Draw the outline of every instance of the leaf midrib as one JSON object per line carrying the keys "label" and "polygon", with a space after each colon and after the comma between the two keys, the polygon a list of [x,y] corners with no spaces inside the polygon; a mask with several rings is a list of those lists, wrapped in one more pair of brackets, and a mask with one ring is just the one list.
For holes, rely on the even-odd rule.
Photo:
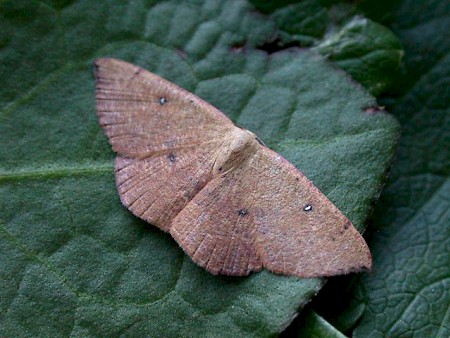
{"label": "leaf midrib", "polygon": [[113,172],[114,168],[112,161],[111,162],[93,165],[80,165],[61,167],[56,169],[54,168],[45,168],[34,170],[4,171],[0,171],[0,182],[14,181],[19,180],[26,179],[55,178],[69,176],[76,176],[89,174],[93,174]]}

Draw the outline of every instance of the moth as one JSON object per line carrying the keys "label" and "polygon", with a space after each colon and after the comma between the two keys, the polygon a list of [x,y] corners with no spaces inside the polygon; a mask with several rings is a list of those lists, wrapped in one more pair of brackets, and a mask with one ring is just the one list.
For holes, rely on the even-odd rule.
{"label": "moth", "polygon": [[169,233],[194,262],[213,274],[243,276],[265,268],[275,273],[305,278],[329,276],[371,269],[371,255],[367,244],[352,224],[318,188],[288,161],[264,145],[254,133],[234,125],[232,121],[217,109],[195,95],[152,73],[129,63],[111,58],[101,58],[94,61],[96,84],[96,108],[99,122],[117,156],[115,160],[115,178],[121,201],[133,214]]}

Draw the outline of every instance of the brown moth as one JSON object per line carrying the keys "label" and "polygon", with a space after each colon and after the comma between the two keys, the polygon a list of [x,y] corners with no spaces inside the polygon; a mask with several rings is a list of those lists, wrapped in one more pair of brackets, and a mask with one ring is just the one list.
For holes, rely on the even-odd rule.
{"label": "brown moth", "polygon": [[365,241],[352,224],[304,175],[285,159],[262,144],[254,133],[235,126],[232,121],[217,109],[193,94],[158,76],[134,65],[115,59],[103,58],[95,61],[96,89],[96,106],[99,122],[117,155],[115,163],[116,182],[122,203],[137,216],[171,234],[193,261],[211,273],[242,276],[265,268],[275,273],[305,278],[329,276],[371,269],[371,255]]}

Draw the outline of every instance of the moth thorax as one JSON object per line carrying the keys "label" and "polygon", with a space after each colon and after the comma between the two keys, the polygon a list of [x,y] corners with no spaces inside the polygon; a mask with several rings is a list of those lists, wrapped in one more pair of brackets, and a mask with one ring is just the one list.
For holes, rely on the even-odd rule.
{"label": "moth thorax", "polygon": [[240,165],[251,157],[256,151],[259,145],[256,139],[256,135],[245,129],[236,128],[231,132],[230,132],[223,145],[216,159],[214,167],[214,172],[223,173],[236,166]]}

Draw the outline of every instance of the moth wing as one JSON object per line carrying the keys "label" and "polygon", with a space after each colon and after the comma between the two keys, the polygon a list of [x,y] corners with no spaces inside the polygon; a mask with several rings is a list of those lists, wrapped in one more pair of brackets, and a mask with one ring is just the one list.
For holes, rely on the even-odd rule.
{"label": "moth wing", "polygon": [[257,153],[239,167],[210,181],[186,206],[174,220],[170,233],[195,262],[214,274],[239,275],[246,275],[263,267],[276,273],[307,278],[328,276],[371,269],[371,257],[370,252],[364,240],[348,219],[306,177],[284,158],[267,148],[261,146]]}
{"label": "moth wing", "polygon": [[118,153],[116,160],[116,181],[122,203],[137,216],[167,231],[173,218],[184,206],[209,180],[216,153],[228,131],[236,128],[228,118],[215,108],[189,92],[160,77],[134,65],[115,59],[104,58],[95,60],[96,92],[96,107],[100,124],[107,136],[114,151]]}
{"label": "moth wing", "polygon": [[230,171],[214,178],[189,202],[173,221],[170,232],[173,237],[194,262],[214,274],[235,275],[242,276],[247,275],[252,271],[261,270],[263,266],[260,254],[257,249],[256,242],[257,237],[254,216],[254,203],[258,203],[255,199],[255,188],[256,178],[247,176],[247,172],[241,167]]}
{"label": "moth wing", "polygon": [[[214,164],[214,151],[208,148],[185,147],[171,153],[158,153],[141,160],[119,156],[116,158],[115,169],[116,182],[121,202],[137,216],[165,231],[169,231],[172,220],[185,206],[206,184],[210,180],[212,168]],[[218,148],[220,144],[209,144],[213,148]]]}
{"label": "moth wing", "polygon": [[216,109],[194,95],[163,79],[136,66],[115,59],[100,59],[95,62],[97,86],[96,95],[97,111],[100,123],[118,156],[116,160],[116,179],[122,202],[136,215],[170,233],[195,262],[211,272],[232,275],[244,275],[265,267],[273,272],[302,277],[315,277],[346,273],[371,267],[370,253],[363,239],[347,218],[302,174],[291,164],[264,146],[241,164],[220,175],[212,175],[215,159],[228,132],[235,128],[231,121]]}
{"label": "moth wing", "polygon": [[193,94],[158,76],[141,68],[126,62],[109,58],[102,58],[94,61],[96,82],[96,106],[99,122],[110,142],[114,151],[123,156],[133,158],[144,158],[153,154],[191,145],[201,145],[221,138],[228,130],[235,128],[231,120],[214,107]]}

